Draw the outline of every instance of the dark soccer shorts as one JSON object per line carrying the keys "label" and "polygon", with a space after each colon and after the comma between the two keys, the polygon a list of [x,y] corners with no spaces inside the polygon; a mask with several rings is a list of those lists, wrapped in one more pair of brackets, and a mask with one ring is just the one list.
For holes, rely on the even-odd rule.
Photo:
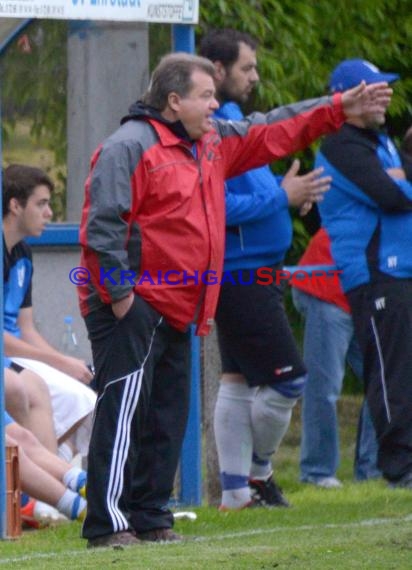
{"label": "dark soccer shorts", "polygon": [[306,371],[289,323],[284,306],[283,286],[273,283],[266,285],[257,283],[258,278],[255,270],[230,271],[231,279],[225,279],[222,285],[216,316],[219,346],[223,373],[238,373],[243,374],[250,386],[269,385],[291,380],[303,375]]}

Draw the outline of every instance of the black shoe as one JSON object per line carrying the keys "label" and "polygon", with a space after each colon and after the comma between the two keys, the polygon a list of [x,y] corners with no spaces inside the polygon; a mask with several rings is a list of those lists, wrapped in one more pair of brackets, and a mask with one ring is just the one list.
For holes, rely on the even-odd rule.
{"label": "black shoe", "polygon": [[261,480],[253,479],[249,480],[249,486],[251,490],[251,495],[254,502],[259,506],[272,507],[290,507],[289,503],[284,496],[280,487],[276,483],[271,475],[267,480]]}
{"label": "black shoe", "polygon": [[122,549],[126,546],[132,546],[136,545],[141,544],[141,541],[137,538],[130,532],[125,531],[123,532],[110,534],[88,539],[87,548],[108,547],[112,547],[116,549]]}
{"label": "black shoe", "polygon": [[176,533],[170,528],[157,528],[144,532],[136,533],[136,535],[140,541],[157,542],[180,542],[184,540],[184,537]]}
{"label": "black shoe", "polygon": [[408,489],[412,490],[412,472],[408,472],[399,479],[395,481],[390,481],[387,485],[391,488],[395,488]]}

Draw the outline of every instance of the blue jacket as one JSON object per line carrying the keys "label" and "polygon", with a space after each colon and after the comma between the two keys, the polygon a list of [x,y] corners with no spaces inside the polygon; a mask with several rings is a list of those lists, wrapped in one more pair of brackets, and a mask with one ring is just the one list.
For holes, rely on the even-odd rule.
{"label": "blue jacket", "polygon": [[[292,240],[292,223],[288,208],[288,201],[286,193],[280,186],[277,178],[271,171],[269,166],[249,170],[244,174],[226,181],[226,240],[224,270],[252,269],[277,263],[282,262]],[[244,118],[239,106],[233,102],[226,102],[215,113],[215,117],[230,120],[239,120]]]}
{"label": "blue jacket", "polygon": [[[386,134],[345,124],[340,131],[325,138],[316,157],[316,166],[324,166],[324,174],[333,176],[332,186],[319,207],[323,225],[329,233],[332,244],[332,254],[338,268],[343,271],[341,279],[345,293],[363,284],[394,278],[412,278],[412,183],[412,162],[405,157],[402,160],[394,144]],[[398,180],[391,177],[385,169],[403,166],[408,180]]]}

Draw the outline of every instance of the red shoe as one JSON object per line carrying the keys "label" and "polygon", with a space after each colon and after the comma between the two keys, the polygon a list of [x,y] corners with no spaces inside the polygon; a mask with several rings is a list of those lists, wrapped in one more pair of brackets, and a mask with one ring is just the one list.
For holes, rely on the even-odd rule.
{"label": "red shoe", "polygon": [[22,525],[28,527],[38,529],[46,527],[64,522],[68,522],[68,519],[53,507],[47,504],[31,498],[28,503],[20,509],[21,515]]}
{"label": "red shoe", "polygon": [[41,528],[39,521],[35,519],[34,512],[35,500],[31,498],[26,505],[20,509],[21,515],[22,525],[37,529]]}

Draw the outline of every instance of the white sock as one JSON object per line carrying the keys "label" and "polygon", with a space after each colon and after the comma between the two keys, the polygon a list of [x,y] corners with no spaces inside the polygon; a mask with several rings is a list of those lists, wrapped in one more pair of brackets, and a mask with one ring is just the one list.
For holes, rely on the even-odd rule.
{"label": "white sock", "polygon": [[69,489],[67,489],[57,503],[56,508],[68,518],[72,520],[76,520],[85,509],[87,504],[85,500],[81,496]]}
{"label": "white sock", "polygon": [[251,413],[253,434],[253,460],[250,475],[252,479],[258,479],[265,480],[272,475],[272,464],[271,460],[272,456],[277,450],[289,426],[293,407],[298,399],[285,397],[273,388],[268,386],[261,386],[258,391],[253,402]]}
{"label": "white sock", "polygon": [[64,474],[63,479],[63,484],[68,488],[75,492],[79,491],[82,485],[80,482],[84,483],[86,476],[85,472],[81,469],[77,467],[73,466]]}
{"label": "white sock", "polygon": [[219,465],[222,487],[222,505],[229,508],[239,508],[250,501],[250,492],[248,484],[249,474],[251,466],[252,452],[251,406],[256,392],[256,388],[249,388],[246,384],[226,382],[221,382],[216,403],[214,419],[214,428],[219,461]]}

